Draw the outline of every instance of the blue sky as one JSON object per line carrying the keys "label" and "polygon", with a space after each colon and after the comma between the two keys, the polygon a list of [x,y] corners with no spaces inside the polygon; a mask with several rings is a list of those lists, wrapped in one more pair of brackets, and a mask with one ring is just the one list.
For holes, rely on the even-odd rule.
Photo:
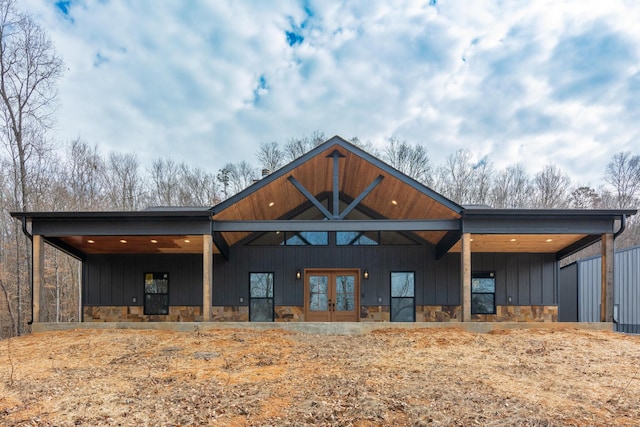
{"label": "blue sky", "polygon": [[225,163],[246,160],[258,166],[255,155],[261,142],[282,141],[319,130],[330,136],[357,137],[381,146],[390,135],[425,145],[435,166],[460,147],[471,150],[477,160],[487,157],[497,170],[521,162],[531,174],[553,162],[569,174],[576,184],[601,185],[605,165],[618,151],[640,152],[640,1],[528,1],[369,1],[200,1],[20,0],[18,7],[32,14],[47,29],[67,67],[59,86],[59,107],[55,138],[65,142],[78,136],[100,147],[104,154],[112,150],[136,152],[143,167],[157,157],[168,157],[218,171]]}

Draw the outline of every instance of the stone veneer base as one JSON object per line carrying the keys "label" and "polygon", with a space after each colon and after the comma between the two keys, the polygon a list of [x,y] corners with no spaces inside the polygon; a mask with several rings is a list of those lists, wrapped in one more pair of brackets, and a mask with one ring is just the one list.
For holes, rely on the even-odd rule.
{"label": "stone veneer base", "polygon": [[[169,315],[145,315],[143,306],[84,306],[84,322],[202,322],[201,310],[200,306],[169,306]],[[533,306],[496,306],[496,314],[480,315],[472,314],[472,321],[481,322],[558,322],[558,306]],[[416,306],[416,322],[459,322],[461,317],[461,306]],[[249,311],[247,306],[212,306],[212,322],[247,322],[249,318]],[[390,322],[390,308],[387,304],[378,306],[361,306],[360,315],[360,322]],[[302,306],[274,306],[275,322],[304,322],[304,311]]]}

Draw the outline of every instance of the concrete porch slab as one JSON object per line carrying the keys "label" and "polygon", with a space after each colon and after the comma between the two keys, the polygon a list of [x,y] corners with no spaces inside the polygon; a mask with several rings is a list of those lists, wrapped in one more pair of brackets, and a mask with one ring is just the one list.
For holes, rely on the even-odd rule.
{"label": "concrete porch slab", "polygon": [[452,328],[474,333],[487,333],[500,330],[539,329],[551,330],[556,329],[580,329],[613,331],[613,323],[601,322],[558,322],[554,323],[528,322],[424,322],[417,323],[391,322],[357,322],[335,323],[310,322],[176,322],[88,322],[84,323],[33,323],[32,328],[32,333],[81,329],[118,329],[161,330],[191,332],[212,330],[235,329],[260,330],[283,330],[309,334],[344,335],[363,335],[375,330],[386,329],[433,329]]}

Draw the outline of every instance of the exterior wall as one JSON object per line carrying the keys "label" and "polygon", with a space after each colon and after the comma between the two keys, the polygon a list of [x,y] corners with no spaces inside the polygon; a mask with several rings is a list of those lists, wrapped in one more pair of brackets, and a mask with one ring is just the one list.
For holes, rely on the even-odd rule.
{"label": "exterior wall", "polygon": [[451,305],[458,304],[459,294],[459,254],[450,254],[436,262],[434,248],[420,245],[408,246],[302,246],[293,247],[237,246],[230,248],[230,257],[228,261],[217,254],[214,258],[214,274],[213,305],[235,306],[247,304],[249,297],[249,272],[274,272],[274,306],[303,306],[304,296],[304,281],[295,279],[295,272],[307,268],[357,268],[369,271],[369,279],[361,281],[361,305],[390,305],[390,272],[395,271],[414,271],[416,283],[416,302],[437,305]]}
{"label": "exterior wall", "polygon": [[197,306],[170,306],[168,315],[144,315],[144,310],[143,306],[83,306],[84,322],[120,322],[118,321],[133,322],[161,321],[170,322],[191,322],[202,321],[201,307]]}
{"label": "exterior wall", "polygon": [[[218,255],[214,256],[214,283],[212,301],[212,317],[214,321],[248,321],[249,272],[274,272],[274,301],[275,321],[304,321],[304,280],[295,278],[295,270],[309,268],[357,268],[369,271],[369,279],[361,279],[361,321],[389,321],[390,289],[390,272],[395,271],[415,271],[415,291],[416,321],[456,321],[460,320],[459,308],[460,272],[459,254],[447,254],[442,260],[435,260],[434,248],[426,245],[404,246],[366,246],[266,247],[237,245],[231,248],[229,261]],[[202,313],[178,316],[145,316],[138,312],[144,297],[144,272],[169,272],[169,303],[171,308],[202,307],[202,256],[198,254],[188,255],[155,254],[151,255],[90,255],[84,264],[83,279],[83,305],[87,308],[105,307],[96,313],[85,310],[85,320],[128,319],[180,321],[195,318]],[[472,271],[494,271],[496,275],[496,298],[497,314],[481,319],[493,321],[524,321],[557,320],[557,308],[554,314],[548,307],[556,306],[557,265],[553,254],[494,254],[478,253],[472,255]],[[507,306],[514,309],[501,311]]]}
{"label": "exterior wall", "polygon": [[171,306],[202,306],[202,254],[141,254],[129,255],[88,255],[83,264],[83,306],[134,306],[143,304],[144,296],[144,273],[149,272],[164,272],[169,273],[169,300]]}
{"label": "exterior wall", "polygon": [[[617,323],[619,332],[640,333],[640,273],[640,247],[635,247],[616,252],[614,258],[614,319]],[[577,278],[578,322],[598,322],[600,318],[601,272],[601,257],[596,257],[577,261],[578,271]]]}

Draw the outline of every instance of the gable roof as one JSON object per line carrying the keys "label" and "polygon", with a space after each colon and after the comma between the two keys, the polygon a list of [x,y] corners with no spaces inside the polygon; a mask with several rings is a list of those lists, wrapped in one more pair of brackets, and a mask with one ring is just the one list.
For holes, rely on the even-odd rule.
{"label": "gable roof", "polygon": [[[273,220],[285,218],[291,212],[309,200],[293,182],[292,178],[313,196],[334,192],[334,164],[333,153],[337,150],[339,154],[338,165],[338,193],[342,199],[353,200],[366,193],[359,203],[387,219],[459,219],[463,211],[462,207],[426,186],[407,176],[375,157],[338,136],[334,136],[322,144],[244,190],[212,208],[213,220]],[[422,238],[435,244],[445,235],[444,231],[426,231],[418,233]],[[243,238],[249,233],[236,233],[224,236],[230,246]],[[367,194],[366,191],[369,186],[374,186]]]}

